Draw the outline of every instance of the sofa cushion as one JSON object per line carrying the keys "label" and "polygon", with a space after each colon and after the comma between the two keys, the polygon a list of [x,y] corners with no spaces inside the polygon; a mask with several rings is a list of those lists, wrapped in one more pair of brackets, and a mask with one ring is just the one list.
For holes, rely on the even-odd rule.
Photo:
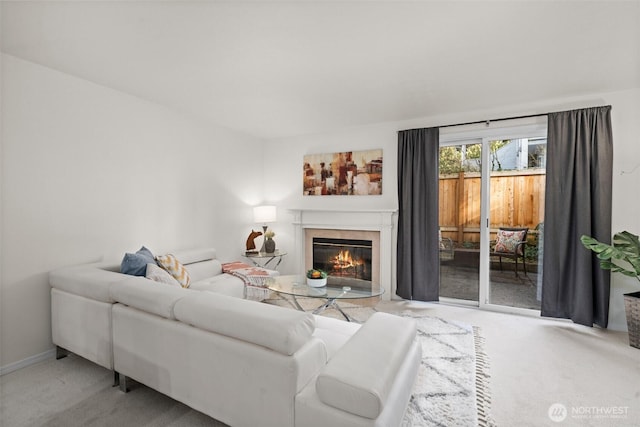
{"label": "sofa cushion", "polygon": [[380,312],[374,314],[331,359],[319,374],[316,383],[316,389],[319,399],[327,405],[367,418],[375,419],[383,410],[397,374],[405,359],[406,355],[416,336],[416,324],[414,320]]}
{"label": "sofa cushion", "polygon": [[218,260],[214,259],[210,259],[202,261],[184,265],[189,274],[191,279],[191,283],[222,274],[222,269],[221,264]]}
{"label": "sofa cushion", "polygon": [[124,274],[139,276],[145,276],[147,264],[151,263],[155,263],[154,256],[149,249],[143,246],[135,253],[126,253],[123,258],[121,265],[120,272]]}
{"label": "sofa cushion", "polygon": [[209,277],[198,281],[194,281],[190,284],[189,289],[204,291],[209,291],[226,295],[238,298],[244,298],[245,290],[245,283],[240,279],[231,275],[223,273],[218,275]]}
{"label": "sofa cushion", "polygon": [[306,343],[311,338],[315,325],[314,318],[311,314],[280,307],[245,300],[208,292],[188,295],[176,303],[174,310],[175,318],[199,328],[262,346],[287,355],[292,355]]}
{"label": "sofa cushion", "polygon": [[174,286],[181,287],[180,283],[170,274],[165,270],[154,263],[153,264],[149,263],[147,266],[145,278],[158,282],[159,282]]}
{"label": "sofa cushion", "polygon": [[214,259],[216,259],[216,250],[212,248],[205,248],[203,249],[198,249],[179,251],[174,251],[173,253],[176,258],[184,265],[186,265],[203,261]]}
{"label": "sofa cushion", "polygon": [[188,272],[184,266],[175,256],[171,254],[156,257],[157,264],[164,269],[176,279],[183,288],[188,288],[191,280]]}
{"label": "sofa cushion", "polygon": [[174,312],[174,304],[188,294],[192,292],[188,290],[180,287],[167,285],[162,283],[156,283],[145,278],[135,277],[124,281],[111,284],[109,290],[112,300],[140,310],[170,319],[175,319]]}
{"label": "sofa cushion", "polygon": [[360,324],[353,322],[346,322],[342,320],[327,317],[314,314],[316,327],[313,336],[320,339],[325,345],[328,359],[331,359],[336,352],[358,331],[361,326]]}

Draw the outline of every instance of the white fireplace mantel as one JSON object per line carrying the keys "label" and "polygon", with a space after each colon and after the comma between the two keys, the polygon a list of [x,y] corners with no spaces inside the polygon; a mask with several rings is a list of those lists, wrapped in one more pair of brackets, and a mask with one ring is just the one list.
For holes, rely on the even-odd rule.
{"label": "white fireplace mantel", "polygon": [[392,271],[393,249],[393,238],[394,216],[398,210],[394,209],[341,210],[301,209],[290,209],[293,215],[294,237],[295,252],[300,255],[298,262],[300,263],[298,271],[304,271],[305,249],[305,229],[325,229],[348,230],[379,231],[380,235],[380,284],[384,289],[383,300],[391,300],[393,277]]}

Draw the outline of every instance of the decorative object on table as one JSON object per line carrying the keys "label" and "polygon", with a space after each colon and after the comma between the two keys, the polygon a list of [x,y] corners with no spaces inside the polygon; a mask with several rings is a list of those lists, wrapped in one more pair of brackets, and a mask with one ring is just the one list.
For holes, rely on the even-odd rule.
{"label": "decorative object on table", "polygon": [[248,254],[253,253],[257,253],[256,246],[254,240],[256,238],[262,235],[263,233],[259,231],[256,231],[252,230],[246,241],[246,253]]}
{"label": "decorative object on table", "polygon": [[[638,236],[626,231],[615,233],[612,240],[613,244],[611,245],[601,242],[589,236],[583,235],[580,239],[584,246],[597,254],[602,269],[618,272],[626,276],[635,278],[640,282],[640,241]],[[625,307],[629,337],[629,342],[630,346],[640,349],[640,291],[624,294]]]}
{"label": "decorative object on table", "polygon": [[268,230],[265,234],[265,241],[264,243],[265,253],[270,254],[274,253],[276,249],[276,244],[273,238],[275,235],[274,231]]}
{"label": "decorative object on table", "polygon": [[382,195],[382,149],[355,151],[305,155],[303,159],[303,195]]}
{"label": "decorative object on table", "polygon": [[326,286],[327,282],[327,278],[328,274],[325,271],[317,269],[309,269],[306,274],[306,281],[308,286],[313,287],[321,287]]}
{"label": "decorative object on table", "polygon": [[276,207],[271,205],[264,205],[260,206],[253,207],[254,219],[255,223],[262,223],[263,231],[263,244],[259,252],[266,252],[266,248],[265,245],[266,241],[267,223],[276,221]]}

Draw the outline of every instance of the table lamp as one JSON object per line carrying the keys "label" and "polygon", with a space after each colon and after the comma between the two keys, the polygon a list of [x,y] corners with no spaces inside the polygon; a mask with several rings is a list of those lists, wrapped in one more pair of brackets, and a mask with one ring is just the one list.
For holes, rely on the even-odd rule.
{"label": "table lamp", "polygon": [[253,208],[254,218],[254,222],[258,223],[262,223],[263,231],[263,244],[259,252],[266,252],[265,248],[266,236],[265,236],[267,229],[267,223],[276,221],[276,207],[271,205],[265,205],[261,206],[257,206]]}

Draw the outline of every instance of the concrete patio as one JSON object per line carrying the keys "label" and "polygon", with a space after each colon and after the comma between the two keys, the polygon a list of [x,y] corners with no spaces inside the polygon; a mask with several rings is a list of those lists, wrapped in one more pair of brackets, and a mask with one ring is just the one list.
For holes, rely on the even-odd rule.
{"label": "concrete patio", "polygon": [[[527,275],[522,269],[522,263],[518,264],[518,275],[516,276],[513,270],[515,263],[503,260],[503,271],[500,270],[498,261],[492,259],[490,277],[490,294],[489,303],[513,307],[540,310],[540,303],[538,293],[538,282],[541,278],[537,271],[537,265],[527,263]],[[467,252],[457,252],[454,260],[442,263],[440,270],[440,296],[471,301],[478,301],[479,289],[479,253]]]}

